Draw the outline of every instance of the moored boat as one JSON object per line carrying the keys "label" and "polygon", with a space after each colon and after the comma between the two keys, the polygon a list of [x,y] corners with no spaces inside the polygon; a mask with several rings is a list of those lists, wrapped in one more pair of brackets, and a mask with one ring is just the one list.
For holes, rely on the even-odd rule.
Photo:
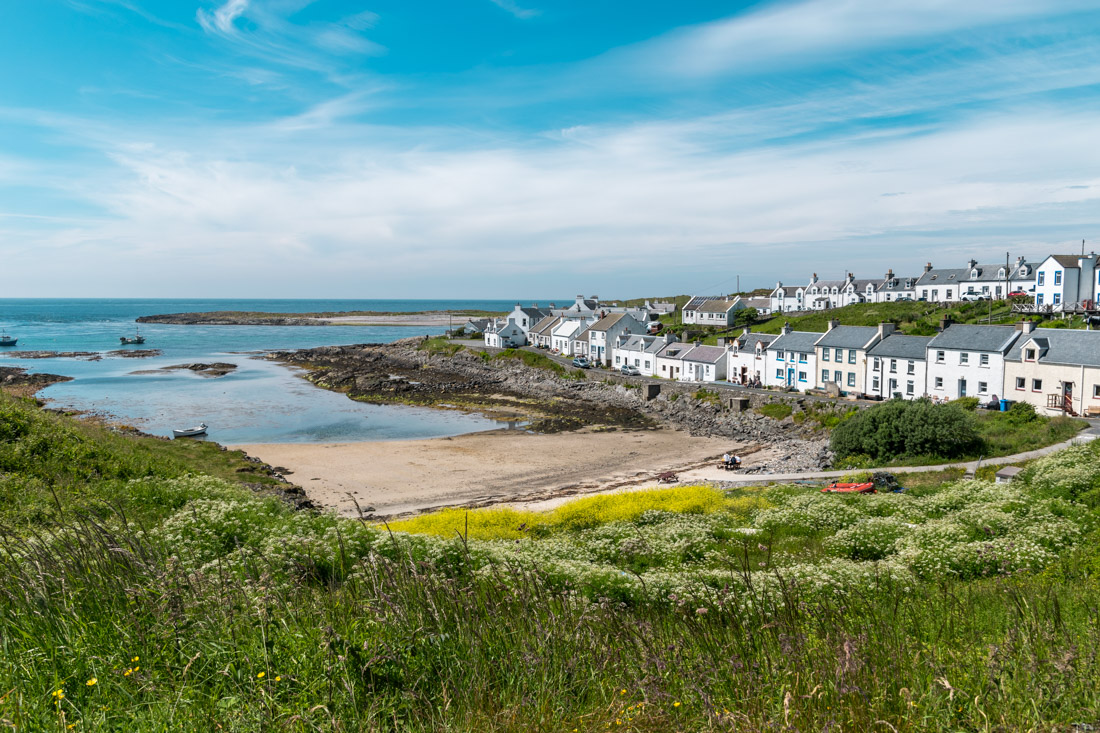
{"label": "moored boat", "polygon": [[120,341],[122,345],[140,344],[144,344],[145,340],[143,336],[141,336],[139,330],[135,330],[135,335],[132,337],[120,337]]}
{"label": "moored boat", "polygon": [[173,436],[177,438],[182,437],[191,437],[205,434],[208,426],[204,423],[200,423],[198,426],[186,429],[173,429]]}

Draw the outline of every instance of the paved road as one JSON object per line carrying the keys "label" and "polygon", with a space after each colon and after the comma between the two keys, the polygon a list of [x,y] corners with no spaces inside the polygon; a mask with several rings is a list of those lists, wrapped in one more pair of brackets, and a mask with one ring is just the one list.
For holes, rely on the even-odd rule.
{"label": "paved road", "polygon": [[[965,468],[969,474],[976,471],[979,466],[1000,465],[1012,464],[1041,457],[1065,448],[1090,441],[1100,437],[1099,421],[1092,421],[1092,426],[1071,439],[1051,446],[1012,455],[975,461],[960,462],[923,466],[905,466],[876,468],[867,470],[897,473],[931,472],[952,468]],[[754,474],[739,474],[712,467],[684,471],[679,474],[680,481],[719,481],[725,483],[745,484],[818,480],[840,478],[853,470],[822,471],[798,473]]]}

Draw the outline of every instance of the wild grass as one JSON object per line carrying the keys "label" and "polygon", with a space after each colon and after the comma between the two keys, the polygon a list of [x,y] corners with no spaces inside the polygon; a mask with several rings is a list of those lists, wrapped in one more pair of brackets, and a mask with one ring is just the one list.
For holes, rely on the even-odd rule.
{"label": "wild grass", "polygon": [[[112,442],[104,440],[94,462],[78,450],[70,475],[61,471],[68,421],[54,417],[59,431],[56,447],[48,431],[35,446],[52,470],[27,461],[4,471],[4,481],[72,475],[59,524],[0,528],[0,722],[14,730],[201,731],[833,730],[850,731],[1066,730],[1100,717],[1100,533],[1100,444],[1074,448],[1032,463],[1013,485],[966,481],[868,497],[835,496],[792,485],[721,493],[706,488],[590,497],[555,510],[555,530],[489,539],[391,532],[332,515],[301,512],[214,477],[147,475],[107,480],[145,501],[158,496],[164,505],[135,522],[130,511],[85,513],[86,502],[103,490],[81,467],[114,465]],[[528,516],[472,512],[489,538]],[[32,433],[4,419],[4,447]]]}
{"label": "wild grass", "polygon": [[460,344],[456,344],[444,337],[435,337],[423,340],[417,348],[421,351],[424,351],[432,355],[441,354],[441,355],[452,356],[465,348]]}
{"label": "wild grass", "polygon": [[783,420],[792,415],[793,411],[792,406],[786,403],[767,403],[757,408],[756,411],[761,414],[776,420]]}
{"label": "wild grass", "polygon": [[562,378],[582,380],[586,378],[582,370],[576,369],[570,370],[560,363],[544,354],[523,349],[504,349],[491,357],[492,360],[516,359],[522,362],[529,367],[546,370]]}
{"label": "wild grass", "polygon": [[783,314],[755,326],[753,330],[762,333],[779,333],[786,322],[795,330],[825,332],[830,319],[837,319],[842,325],[865,326],[876,326],[884,321],[898,324],[899,332],[910,335],[934,335],[941,319],[950,316],[955,323],[987,323],[991,312],[994,324],[1011,315],[1010,305],[1005,301],[964,303],[949,304],[913,301],[883,303],[861,303],[830,310],[792,317],[788,314]]}

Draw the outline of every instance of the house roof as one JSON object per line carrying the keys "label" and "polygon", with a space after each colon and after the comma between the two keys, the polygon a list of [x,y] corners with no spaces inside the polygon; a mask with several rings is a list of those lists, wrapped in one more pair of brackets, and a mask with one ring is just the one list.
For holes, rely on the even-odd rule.
{"label": "house roof", "polygon": [[848,280],[819,280],[815,282],[810,282],[806,289],[816,287],[820,289],[824,287],[830,288],[834,287],[838,288],[838,290],[844,287],[848,284]]}
{"label": "house roof", "polygon": [[530,333],[541,335],[545,332],[551,331],[561,319],[561,317],[552,315],[544,317],[540,320],[530,329]]}
{"label": "house roof", "polygon": [[683,307],[683,311],[693,310],[697,310],[709,301],[718,300],[727,300],[726,296],[721,295],[703,296],[696,295],[691,297],[691,298]]}
{"label": "house roof", "polygon": [[933,269],[923,273],[917,282],[917,285],[939,286],[942,285],[953,285],[969,280],[969,268],[956,268],[952,269]]}
{"label": "house roof", "polygon": [[590,328],[585,328],[581,333],[575,334],[572,338],[573,342],[581,341],[586,342],[590,340]]}
{"label": "house roof", "polygon": [[685,344],[677,342],[673,342],[665,345],[657,353],[657,357],[662,358],[681,359],[692,346],[691,344]]}
{"label": "house roof", "polygon": [[870,286],[874,287],[878,281],[869,279],[855,279],[850,282],[856,291],[866,291],[867,287]]}
{"label": "house roof", "polygon": [[691,346],[689,351],[681,356],[681,360],[709,363],[716,363],[725,357],[726,351],[723,347],[703,345]]}
{"label": "house roof", "polygon": [[1088,331],[1068,329],[1052,329],[1040,328],[1029,334],[1022,334],[1013,349],[1006,356],[1006,361],[1020,362],[1022,357],[1022,349],[1029,342],[1034,342],[1040,350],[1038,357],[1039,363],[1100,367],[1100,331]]}
{"label": "house roof", "polygon": [[782,350],[794,352],[812,353],[816,342],[823,334],[819,332],[806,332],[792,331],[785,334],[781,334],[778,338],[771,342],[770,348],[777,350]]}
{"label": "house roof", "polygon": [[611,313],[598,320],[597,322],[590,327],[590,330],[595,331],[606,331],[619,322],[624,318],[629,317],[624,313]]}
{"label": "house roof", "polygon": [[932,339],[928,345],[928,349],[946,349],[993,352],[1004,353],[1012,344],[1020,333],[1010,326],[989,326],[965,324],[952,324]]}
{"label": "house roof", "polygon": [[755,350],[757,343],[761,343],[767,349],[779,336],[772,334],[763,334],[750,332],[737,337],[740,351]]}
{"label": "house roof", "polygon": [[821,337],[815,346],[849,348],[862,348],[876,336],[878,332],[877,327],[861,326],[836,326]]}
{"label": "house roof", "polygon": [[1049,255],[1048,259],[1053,259],[1055,260],[1064,267],[1071,268],[1075,268],[1079,267],[1079,255]]}
{"label": "house roof", "polygon": [[737,301],[724,299],[720,300],[709,300],[697,308],[698,312],[715,313],[728,313],[735,305]]}
{"label": "house roof", "polygon": [[[884,279],[876,289],[881,292],[912,289],[919,278],[915,277],[900,277],[896,276],[889,279]],[[906,283],[911,283],[907,288]]]}
{"label": "house roof", "polygon": [[747,298],[740,300],[748,308],[753,308],[760,309],[765,308],[770,308],[770,299],[766,297],[755,297],[751,298]]}
{"label": "house roof", "polygon": [[633,351],[639,351],[645,353],[658,353],[666,344],[665,338],[657,336],[630,335],[618,349]]}
{"label": "house roof", "polygon": [[921,360],[926,358],[927,346],[933,337],[909,336],[894,333],[888,336],[869,350],[867,355],[882,357]]}

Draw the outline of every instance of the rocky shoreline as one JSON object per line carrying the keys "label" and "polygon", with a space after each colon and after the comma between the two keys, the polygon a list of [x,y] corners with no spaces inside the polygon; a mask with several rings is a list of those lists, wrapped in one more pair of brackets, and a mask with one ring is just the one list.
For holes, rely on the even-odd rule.
{"label": "rocky shoreline", "polygon": [[287,313],[216,311],[212,312],[192,312],[143,316],[137,318],[135,322],[174,325],[313,326],[343,326],[352,325],[375,326],[424,326],[435,327],[446,326],[469,317],[483,317],[490,314],[470,311],[383,312],[367,311]]}
{"label": "rocky shoreline", "polygon": [[54,384],[71,381],[73,377],[43,373],[29,373],[25,368],[0,366],[0,387],[6,392],[23,397],[31,397],[39,391]]}
{"label": "rocky shoreline", "polygon": [[674,382],[650,400],[636,384],[616,382],[600,371],[558,374],[549,370],[529,366],[517,359],[493,358],[484,353],[463,348],[450,355],[421,350],[421,339],[406,339],[392,343],[331,347],[267,354],[269,358],[304,368],[308,380],[324,388],[344,392],[354,399],[383,404],[405,404],[473,410],[492,415],[509,413],[530,421],[530,429],[537,432],[554,432],[595,426],[596,430],[643,429],[667,425],[695,436],[730,438],[778,447],[779,457],[760,470],[800,471],[823,468],[832,461],[827,438],[808,424],[798,424],[790,418],[779,421],[753,411],[736,411],[707,399],[697,399]]}

